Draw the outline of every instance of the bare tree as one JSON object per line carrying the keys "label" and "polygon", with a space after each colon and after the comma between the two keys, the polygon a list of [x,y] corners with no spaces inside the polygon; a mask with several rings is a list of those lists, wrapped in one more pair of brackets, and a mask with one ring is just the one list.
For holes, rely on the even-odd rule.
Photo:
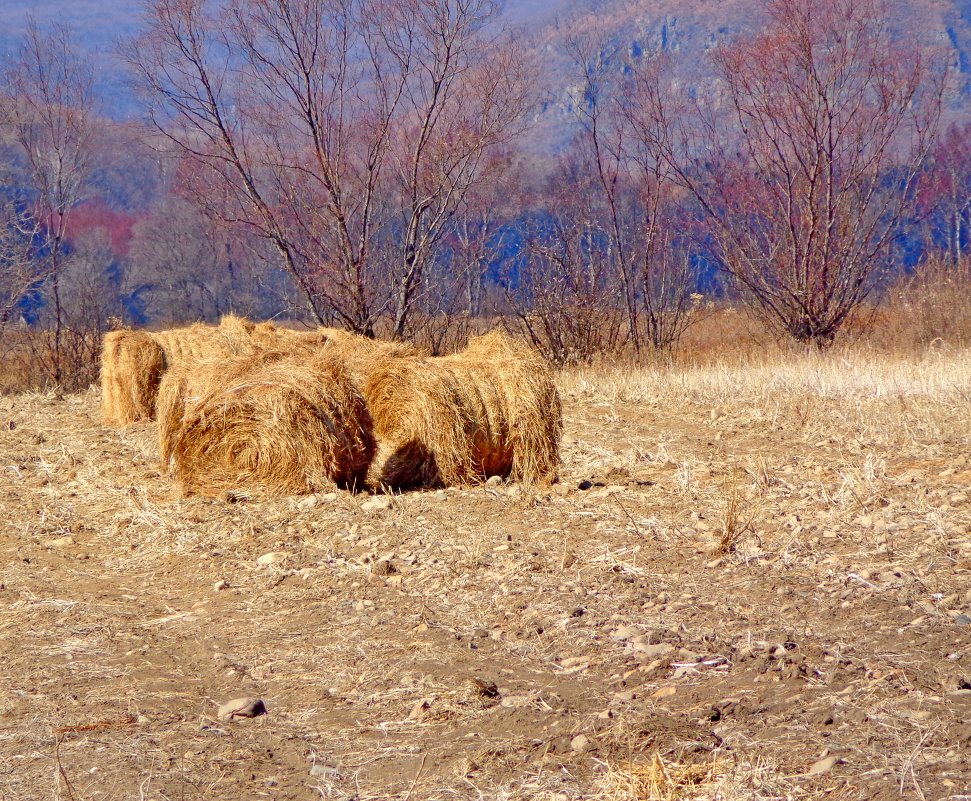
{"label": "bare tree", "polygon": [[321,321],[336,320],[357,331],[372,335],[380,318],[388,319],[393,334],[403,336],[428,266],[458,205],[483,176],[490,152],[519,132],[531,99],[524,62],[492,29],[499,8],[490,0],[231,0],[214,16],[203,0],[152,0],[144,33],[128,55],[150,96],[154,125],[200,166],[197,196],[213,215],[248,228],[271,244],[303,293],[312,316]]}
{"label": "bare tree", "polygon": [[49,299],[52,306],[50,380],[59,385],[64,377],[63,339],[65,320],[60,284],[71,211],[83,198],[95,131],[95,102],[90,68],[77,52],[67,30],[58,26],[46,34],[30,21],[17,59],[2,75],[2,91],[8,100],[2,121],[22,168],[26,185],[29,221],[21,215],[20,230],[30,229],[35,284],[44,283],[49,289]]}
{"label": "bare tree", "polygon": [[618,301],[624,291],[610,249],[610,229],[604,227],[600,205],[591,184],[596,180],[583,162],[568,157],[563,159],[541,193],[543,203],[533,203],[535,210],[524,222],[520,252],[506,263],[503,281],[505,300],[521,331],[552,360],[559,363],[573,363],[586,360],[597,354],[617,351],[628,339],[628,316]]}
{"label": "bare tree", "polygon": [[684,122],[683,110],[664,106],[661,93],[649,98],[655,118],[678,124],[677,147],[665,147],[669,163],[704,210],[717,258],[770,327],[803,342],[826,347],[873,287],[875,277],[891,262],[894,237],[914,200],[914,185],[932,146],[940,112],[944,78],[919,44],[892,29],[887,7],[879,0],[770,0],[767,25],[756,35],[740,38],[717,52],[716,61],[724,92],[709,103],[697,129]]}
{"label": "bare tree", "polygon": [[943,235],[948,262],[958,266],[966,254],[971,236],[971,122],[960,126],[953,124],[945,131],[934,149],[926,175],[922,179],[919,194],[919,207],[926,222],[930,223],[932,240]]}
{"label": "bare tree", "polygon": [[693,319],[691,297],[698,285],[687,237],[678,233],[685,230],[675,175],[664,155],[673,134],[664,118],[652,114],[655,104],[644,100],[643,93],[658,91],[660,73],[666,68],[666,60],[660,56],[630,60],[625,54],[596,40],[575,38],[569,44],[570,53],[581,77],[571,100],[581,126],[574,155],[593,175],[588,188],[596,200],[597,211],[605,236],[605,256],[617,272],[627,316],[628,339],[637,352],[643,344],[658,350],[675,346]]}
{"label": "bare tree", "polygon": [[27,211],[17,197],[2,197],[0,201],[0,335],[17,315],[17,311],[32,287],[36,286],[41,277],[39,267],[34,258],[35,245],[41,233],[36,218]]}

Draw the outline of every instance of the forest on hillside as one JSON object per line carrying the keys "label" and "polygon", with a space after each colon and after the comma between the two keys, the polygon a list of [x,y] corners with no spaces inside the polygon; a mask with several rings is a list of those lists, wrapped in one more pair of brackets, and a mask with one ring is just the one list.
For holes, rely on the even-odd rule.
{"label": "forest on hillside", "polygon": [[[581,362],[602,354],[671,352],[694,326],[727,307],[742,309],[770,335],[821,348],[865,327],[888,304],[917,315],[920,304],[946,307],[955,319],[968,288],[971,161],[960,56],[954,47],[900,27],[900,14],[882,0],[765,0],[755,23],[700,50],[668,46],[666,28],[652,41],[617,35],[617,23],[563,26],[539,48],[494,0],[234,0],[216,5],[198,0],[153,0],[118,54],[137,114],[122,120],[108,114],[93,67],[69,26],[29,22],[0,66],[0,353],[20,384],[80,387],[94,379],[102,334],[116,326],[164,326],[235,313],[295,325],[334,325],[364,334],[414,340],[438,353],[485,323],[501,319],[559,363]],[[958,324],[927,328],[926,338],[968,333]],[[563,92],[551,94],[551,59]]]}

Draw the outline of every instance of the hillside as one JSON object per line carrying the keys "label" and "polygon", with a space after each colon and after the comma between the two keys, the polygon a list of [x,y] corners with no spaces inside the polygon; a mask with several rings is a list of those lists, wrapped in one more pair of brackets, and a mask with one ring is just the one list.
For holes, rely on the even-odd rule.
{"label": "hillside", "polygon": [[[612,0],[508,0],[505,13],[512,24],[523,28],[542,56],[550,95],[544,112],[552,130],[570,116],[566,91],[569,81],[569,66],[562,54],[563,44],[576,35],[589,36],[630,52],[668,51],[683,54],[690,65],[703,64],[703,54],[735,31],[758,23],[759,0]],[[93,55],[100,89],[115,117],[137,113],[137,105],[124,81],[120,66],[113,53],[117,42],[132,35],[138,28],[142,0],[0,0],[0,54],[11,55],[31,13],[43,25],[57,21],[73,29],[84,50]],[[956,105],[963,104],[971,88],[971,0],[923,0],[916,10],[913,3],[899,5],[902,28],[915,31],[928,42],[952,50],[957,92]]]}

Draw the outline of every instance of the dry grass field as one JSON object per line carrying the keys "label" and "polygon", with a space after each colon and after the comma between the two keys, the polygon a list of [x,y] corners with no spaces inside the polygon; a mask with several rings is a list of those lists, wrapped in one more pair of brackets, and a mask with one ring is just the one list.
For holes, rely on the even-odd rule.
{"label": "dry grass field", "polygon": [[[0,800],[245,799],[530,799],[534,801],[675,799],[971,799],[971,351],[890,357],[857,349],[817,356],[736,359],[729,367],[581,368],[559,376],[565,419],[563,482],[547,492],[506,484],[375,497],[339,492],[279,500],[182,498],[161,470],[153,424],[115,430],[101,425],[98,393],[0,396]],[[257,718],[222,722],[217,706],[241,695],[262,697],[269,712]]]}

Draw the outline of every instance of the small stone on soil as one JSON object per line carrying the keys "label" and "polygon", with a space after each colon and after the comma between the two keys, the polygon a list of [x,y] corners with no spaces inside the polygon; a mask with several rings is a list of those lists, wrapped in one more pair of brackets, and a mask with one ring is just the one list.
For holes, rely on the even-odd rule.
{"label": "small stone on soil", "polygon": [[374,496],[366,501],[361,505],[361,509],[366,512],[374,512],[383,511],[389,509],[391,505],[390,499],[386,496]]}
{"label": "small stone on soil", "polygon": [[279,563],[285,560],[289,555],[285,552],[269,552],[257,558],[257,564],[261,566],[267,566]]}
{"label": "small stone on soil", "polygon": [[239,718],[254,718],[258,716],[266,714],[267,710],[262,699],[245,697],[231,700],[221,705],[217,712],[217,716],[220,721],[230,721]]}
{"label": "small stone on soil", "polygon": [[812,765],[807,772],[807,775],[819,775],[827,772],[840,762],[840,758],[834,755],[819,760]]}
{"label": "small stone on soil", "polygon": [[674,649],[670,644],[662,643],[649,644],[643,641],[635,640],[633,644],[634,653],[639,655],[647,659],[653,659],[670,654]]}

